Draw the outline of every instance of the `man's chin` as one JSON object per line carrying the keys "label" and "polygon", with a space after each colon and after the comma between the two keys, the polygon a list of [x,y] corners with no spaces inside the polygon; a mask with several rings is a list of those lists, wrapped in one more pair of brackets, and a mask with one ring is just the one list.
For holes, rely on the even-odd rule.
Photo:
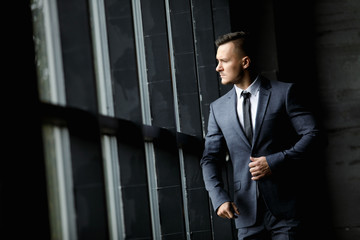
{"label": "man's chin", "polygon": [[227,85],[234,84],[232,82],[222,79],[221,80],[221,84],[223,85]]}

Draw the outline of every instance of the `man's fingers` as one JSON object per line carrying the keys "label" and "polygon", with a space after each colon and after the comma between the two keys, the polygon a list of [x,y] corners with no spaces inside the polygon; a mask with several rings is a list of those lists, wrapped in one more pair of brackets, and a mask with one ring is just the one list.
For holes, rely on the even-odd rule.
{"label": "man's fingers", "polygon": [[236,206],[233,202],[224,202],[219,208],[217,212],[217,215],[223,218],[233,219],[238,217],[233,213],[239,214],[239,213]]}
{"label": "man's fingers", "polygon": [[258,166],[254,167],[252,167],[248,170],[251,172],[257,172],[261,170],[262,169]]}
{"label": "man's fingers", "polygon": [[248,166],[251,168],[257,166],[257,162],[250,162]]}
{"label": "man's fingers", "polygon": [[256,158],[250,157],[251,162],[249,164],[249,170],[252,176],[251,180],[259,180],[264,177],[268,175],[271,175],[271,170],[266,160],[266,157],[262,157]]}
{"label": "man's fingers", "polygon": [[219,208],[217,212],[218,216],[222,217],[223,218],[228,218],[230,217],[228,211],[229,213],[230,207],[230,202],[226,202],[222,204]]}
{"label": "man's fingers", "polygon": [[254,175],[256,176],[252,175],[254,176],[250,179],[257,181],[255,180],[258,180],[265,176],[264,174],[258,174],[260,175]]}
{"label": "man's fingers", "polygon": [[[233,201],[232,203],[232,206],[234,210],[234,211],[238,216],[240,214],[236,205]],[[235,216],[234,216],[235,218],[237,217]]]}
{"label": "man's fingers", "polygon": [[232,211],[228,210],[225,210],[217,214],[219,215],[219,216],[223,218],[232,219],[234,217],[234,213],[233,215]]}
{"label": "man's fingers", "polygon": [[231,211],[227,211],[228,220],[229,219],[235,218],[234,217],[234,213],[230,210]]}

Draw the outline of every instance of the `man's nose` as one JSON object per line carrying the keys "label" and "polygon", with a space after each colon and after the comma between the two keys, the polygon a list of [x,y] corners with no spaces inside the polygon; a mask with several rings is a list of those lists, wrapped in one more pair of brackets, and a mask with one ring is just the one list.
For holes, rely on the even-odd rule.
{"label": "man's nose", "polygon": [[217,72],[222,71],[222,67],[220,62],[219,62],[216,68],[216,70]]}

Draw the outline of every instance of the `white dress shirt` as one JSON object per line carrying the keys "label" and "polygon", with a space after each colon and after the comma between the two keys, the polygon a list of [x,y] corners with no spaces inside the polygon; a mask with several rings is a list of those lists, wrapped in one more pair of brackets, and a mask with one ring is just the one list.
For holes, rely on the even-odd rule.
{"label": "white dress shirt", "polygon": [[258,76],[253,83],[246,89],[242,89],[234,85],[236,92],[238,101],[237,102],[237,112],[240,123],[242,127],[244,127],[243,110],[243,102],[244,98],[241,94],[243,91],[251,93],[250,97],[251,113],[251,118],[253,130],[253,135],[256,125],[255,127],[255,122],[259,97],[260,81],[258,81]]}

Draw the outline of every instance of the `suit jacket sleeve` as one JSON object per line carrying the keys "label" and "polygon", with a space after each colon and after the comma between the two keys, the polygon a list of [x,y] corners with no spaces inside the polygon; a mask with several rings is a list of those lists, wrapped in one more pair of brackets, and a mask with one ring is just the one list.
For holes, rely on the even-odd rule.
{"label": "suit jacket sleeve", "polygon": [[224,162],[226,150],[226,146],[225,142],[224,137],[216,121],[214,113],[211,104],[210,106],[210,112],[208,124],[208,132],[205,139],[205,147],[203,155],[201,162],[202,171],[206,189],[209,193],[215,211],[225,202],[231,201],[230,197],[224,188],[221,173],[221,166]]}
{"label": "suit jacket sleeve", "polygon": [[296,133],[300,136],[299,139],[291,148],[266,156],[270,168],[274,173],[280,168],[283,163],[289,160],[298,160],[303,159],[315,149],[319,144],[319,129],[315,119],[313,115],[307,106],[304,96],[305,92],[301,92],[297,89],[296,85],[292,84],[287,91],[285,102],[287,114]]}

